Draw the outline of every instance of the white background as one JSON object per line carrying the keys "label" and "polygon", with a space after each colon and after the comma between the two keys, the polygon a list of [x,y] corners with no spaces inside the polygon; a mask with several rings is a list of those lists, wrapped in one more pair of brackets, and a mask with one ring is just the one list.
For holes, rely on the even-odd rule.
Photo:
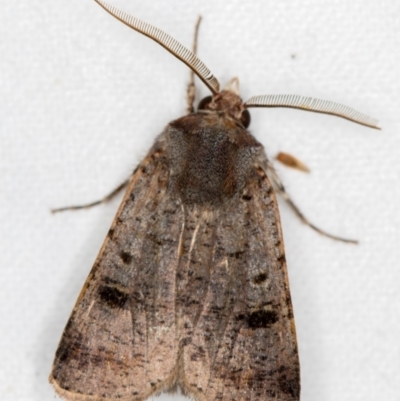
{"label": "white background", "polygon": [[[251,131],[264,145],[271,158],[280,150],[293,153],[312,169],[311,175],[277,166],[285,185],[305,214],[319,226],[335,234],[360,240],[358,247],[323,238],[302,224],[284,204],[280,204],[301,361],[303,401],[398,401],[400,392],[400,266],[400,161],[400,2],[396,0],[351,0],[253,1],[231,0],[157,1],[115,0],[112,4],[165,30],[190,48],[196,15],[203,15],[198,54],[223,85],[235,74],[240,78],[243,98],[266,93],[302,94],[341,102],[380,119],[382,131],[372,130],[335,117],[284,109],[257,109],[252,111]],[[185,93],[189,70],[159,46],[116,21],[91,0],[2,0],[0,4],[0,263],[0,398],[4,401],[44,401],[56,399],[47,379],[56,347],[71,310],[114,216],[120,198],[91,210],[53,215],[48,210],[55,207],[97,200],[124,180],[145,154],[164,125],[185,113]],[[205,86],[198,85],[200,98],[209,94]],[[162,395],[159,399],[180,400],[184,397]]]}

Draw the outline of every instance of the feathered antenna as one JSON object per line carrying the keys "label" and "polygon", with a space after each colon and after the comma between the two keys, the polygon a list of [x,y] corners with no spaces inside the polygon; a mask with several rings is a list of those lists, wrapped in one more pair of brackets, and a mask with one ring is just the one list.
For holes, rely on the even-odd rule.
{"label": "feathered antenna", "polygon": [[297,95],[262,95],[258,96],[254,96],[247,100],[244,104],[246,108],[255,107],[282,107],[291,108],[315,112],[337,116],[371,128],[380,129],[378,126],[378,120],[370,117],[347,106],[334,102]]}
{"label": "feathered antenna", "polygon": [[[214,95],[218,94],[220,86],[218,81],[202,61],[192,52],[172,37],[160,29],[138,19],[108,4],[101,0],[95,0],[98,4],[110,14],[131,28],[145,35],[158,43],[183,62],[199,77]],[[368,116],[349,107],[334,102],[296,95],[263,95],[251,97],[244,104],[245,108],[258,107],[282,107],[299,109],[337,116],[372,128],[379,129],[377,120]]]}
{"label": "feathered antenna", "polygon": [[211,91],[214,95],[219,92],[219,82],[213,75],[203,62],[193,54],[193,52],[188,49],[172,37],[160,29],[155,27],[128,14],[100,0],[95,0],[98,4],[110,14],[131,28],[154,40],[187,65],[204,83]]}

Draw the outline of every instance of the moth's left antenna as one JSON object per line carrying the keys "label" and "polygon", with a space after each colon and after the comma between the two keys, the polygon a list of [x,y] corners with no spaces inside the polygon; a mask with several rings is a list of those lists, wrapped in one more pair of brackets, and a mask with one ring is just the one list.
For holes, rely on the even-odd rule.
{"label": "moth's left antenna", "polygon": [[172,37],[163,31],[120,10],[100,0],[93,0],[97,3],[110,14],[131,28],[154,40],[183,62],[196,73],[196,74],[212,92],[214,94],[219,93],[219,83],[218,81],[204,63],[189,50]]}
{"label": "moth's left antenna", "polygon": [[379,129],[378,120],[375,119],[363,113],[357,111],[347,106],[334,102],[297,95],[275,95],[271,94],[269,95],[253,96],[244,103],[245,108],[256,107],[283,107],[315,112],[337,116],[368,127]]}

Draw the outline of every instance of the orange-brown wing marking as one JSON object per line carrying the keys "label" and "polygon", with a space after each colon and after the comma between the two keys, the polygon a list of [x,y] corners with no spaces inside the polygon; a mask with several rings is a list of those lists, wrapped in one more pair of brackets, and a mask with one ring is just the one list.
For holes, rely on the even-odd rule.
{"label": "orange-brown wing marking", "polygon": [[153,393],[169,387],[175,382],[178,348],[175,321],[175,279],[180,235],[182,227],[183,217],[181,204],[170,197],[167,190],[168,166],[162,151],[155,151],[144,160],[133,177],[121,206],[73,311],[59,344],[50,379],[58,394],[68,400],[143,400]]}
{"label": "orange-brown wing marking", "polygon": [[289,401],[298,401],[300,389],[299,366],[297,346],[277,203],[271,184],[263,170],[256,167],[250,175],[243,193],[231,200],[229,205],[211,212],[193,207],[187,213],[188,230],[184,236],[185,252],[178,269],[186,279],[186,285],[178,288],[180,302],[177,309],[181,324],[182,340],[182,352],[179,364],[179,378],[184,391],[199,401],[266,401],[270,400]]}

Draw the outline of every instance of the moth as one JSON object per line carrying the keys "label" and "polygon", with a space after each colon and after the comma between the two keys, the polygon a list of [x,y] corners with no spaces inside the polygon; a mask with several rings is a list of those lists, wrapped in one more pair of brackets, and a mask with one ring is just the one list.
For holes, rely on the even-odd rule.
{"label": "moth", "polygon": [[[99,0],[94,0],[106,11],[130,27],[156,41],[191,68],[192,76],[188,91],[188,114],[169,123],[131,177],[124,198],[65,328],[57,350],[50,378],[56,392],[67,401],[142,401],[154,394],[180,387],[183,393],[198,401],[298,401],[300,396],[300,371],[294,321],[276,193],[281,195],[306,224],[328,236],[308,221],[290,199],[260,144],[248,131],[251,107],[287,107],[334,115],[377,129],[377,121],[350,108],[330,102],[298,96],[275,95],[255,96],[244,102],[240,98],[237,79],[232,79],[224,90],[219,90],[219,82],[197,56],[164,32]],[[194,73],[212,93],[200,102],[197,111],[193,111],[194,89],[193,79]]]}

